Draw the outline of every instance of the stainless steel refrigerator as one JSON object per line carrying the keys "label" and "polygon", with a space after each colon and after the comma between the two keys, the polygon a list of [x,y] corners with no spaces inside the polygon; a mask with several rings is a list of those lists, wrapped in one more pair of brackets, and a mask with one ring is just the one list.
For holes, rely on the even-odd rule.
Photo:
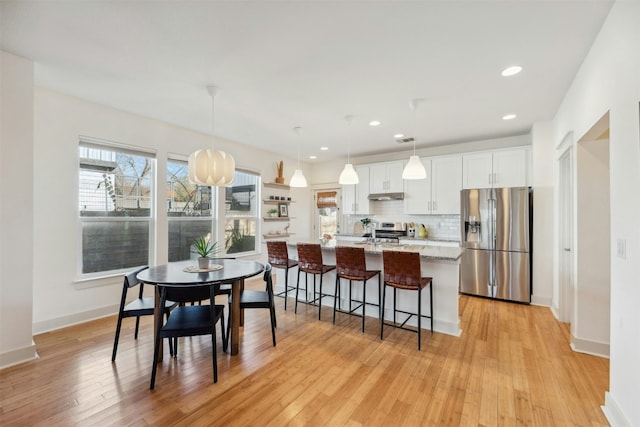
{"label": "stainless steel refrigerator", "polygon": [[473,189],[461,191],[461,246],[465,248],[462,256],[460,274],[460,291],[463,293],[526,303],[531,303],[531,266],[532,194],[530,188],[523,187],[517,188]]}

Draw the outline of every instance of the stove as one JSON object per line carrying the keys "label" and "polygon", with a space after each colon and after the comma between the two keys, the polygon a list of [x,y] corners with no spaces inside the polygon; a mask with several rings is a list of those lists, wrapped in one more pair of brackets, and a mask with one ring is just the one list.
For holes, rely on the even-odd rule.
{"label": "stove", "polygon": [[376,228],[374,233],[367,233],[363,234],[363,237],[371,238],[371,237],[375,236],[375,241],[383,243],[398,243],[400,237],[406,237],[406,224],[402,223],[392,223],[384,222],[379,224],[378,228]]}

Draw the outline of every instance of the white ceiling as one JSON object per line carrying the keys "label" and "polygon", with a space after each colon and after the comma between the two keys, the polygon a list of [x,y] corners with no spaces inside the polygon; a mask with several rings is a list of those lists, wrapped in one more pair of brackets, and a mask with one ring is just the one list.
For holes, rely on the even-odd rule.
{"label": "white ceiling", "polygon": [[[212,126],[210,97],[205,86],[214,84],[221,89],[215,103],[215,131],[220,137],[294,156],[300,141],[303,159],[315,153],[319,162],[345,156],[349,141],[352,155],[373,154],[411,148],[398,145],[392,136],[399,132],[416,137],[420,147],[528,133],[533,122],[552,118],[613,3],[607,0],[411,1],[109,1],[1,1],[0,24],[2,49],[35,60],[37,85],[209,134]],[[500,71],[513,63],[521,65],[524,71],[515,77],[501,78]],[[413,98],[425,98],[414,115],[408,105]],[[502,121],[503,114],[517,113],[515,120]],[[374,118],[383,124],[374,128],[366,124]],[[291,130],[295,126],[303,127],[299,137]],[[343,118],[355,115],[350,127]],[[324,144],[329,151],[318,150]]]}

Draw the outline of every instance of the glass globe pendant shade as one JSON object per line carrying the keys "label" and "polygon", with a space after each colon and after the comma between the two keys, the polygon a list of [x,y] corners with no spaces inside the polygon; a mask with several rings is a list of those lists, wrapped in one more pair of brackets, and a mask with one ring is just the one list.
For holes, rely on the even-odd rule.
{"label": "glass globe pendant shade", "polygon": [[346,163],[344,168],[339,177],[339,184],[344,185],[359,184],[359,178],[352,164]]}
{"label": "glass globe pendant shade", "polygon": [[216,186],[223,186],[231,184],[234,180],[235,162],[233,156],[225,152],[211,149],[202,149],[194,152],[189,156],[188,165],[189,180],[199,185]]}
{"label": "glass globe pendant shade", "polygon": [[290,185],[291,187],[295,187],[302,188],[307,187],[307,182],[301,170],[302,169],[296,169],[293,175],[290,180]]}
{"label": "glass globe pendant shade", "polygon": [[426,171],[420,159],[417,155],[412,155],[404,169],[402,175],[402,179],[409,180],[426,179]]}

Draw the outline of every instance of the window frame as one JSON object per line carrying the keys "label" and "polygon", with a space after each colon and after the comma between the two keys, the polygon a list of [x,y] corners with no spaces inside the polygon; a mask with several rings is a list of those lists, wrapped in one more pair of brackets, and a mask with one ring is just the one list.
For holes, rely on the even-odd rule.
{"label": "window frame", "polygon": [[[209,231],[216,242],[218,233],[217,230],[219,218],[218,199],[218,188],[213,186],[209,186],[211,192],[210,201],[211,204],[209,216],[182,216],[178,217],[170,215],[167,208],[164,213],[167,217],[167,259],[170,260],[169,235],[171,222],[183,221],[183,222],[208,220],[210,224]],[[188,159],[182,155],[168,154],[166,161],[165,177],[168,184],[169,180],[169,163],[182,163],[188,166]],[[166,191],[169,191],[168,186]],[[221,253],[216,254],[221,256]]]}
{"label": "window frame", "polygon": [[[254,256],[262,253],[261,248],[262,241],[261,236],[261,231],[262,223],[261,219],[262,207],[261,199],[262,191],[262,177],[260,172],[246,168],[242,168],[236,167],[235,173],[240,172],[254,176],[256,180],[255,188],[255,211],[253,216],[244,216],[228,215],[226,207],[225,193],[220,196],[223,200],[221,208],[224,220],[220,220],[220,230],[221,228],[224,244],[224,253],[230,255],[237,257]],[[226,247],[227,231],[227,221],[235,219],[255,220],[255,230],[254,249],[250,251],[238,252],[228,252]],[[233,187],[233,183],[227,187]],[[234,184],[236,182],[234,178]]]}
{"label": "window frame", "polygon": [[[77,240],[76,277],[75,283],[80,283],[96,279],[114,277],[128,272],[143,265],[87,273],[83,272],[84,265],[83,228],[84,223],[99,222],[148,222],[148,259],[144,265],[149,265],[156,256],[156,234],[157,214],[156,210],[157,196],[157,176],[158,170],[156,150],[80,135],[76,151],[77,159],[77,169],[75,193],[76,197],[77,221],[76,236]],[[81,215],[80,202],[81,181],[80,177],[81,171],[80,163],[81,159],[80,152],[80,147],[130,154],[147,158],[150,162],[151,170],[148,178],[150,183],[149,194],[149,216],[141,217],[133,217],[85,216]]]}

